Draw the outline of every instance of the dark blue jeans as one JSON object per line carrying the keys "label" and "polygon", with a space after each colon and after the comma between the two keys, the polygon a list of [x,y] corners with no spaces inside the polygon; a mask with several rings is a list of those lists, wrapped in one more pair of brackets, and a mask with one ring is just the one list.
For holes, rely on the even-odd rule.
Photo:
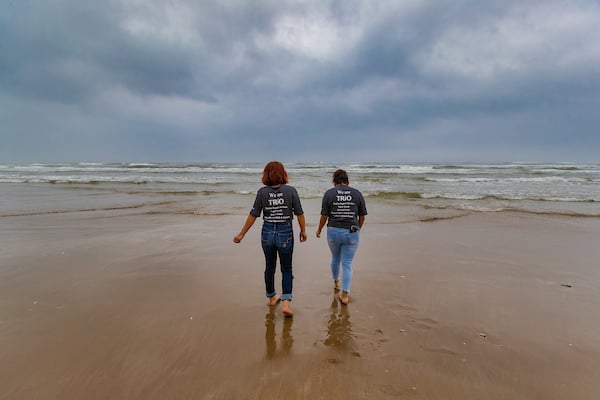
{"label": "dark blue jeans", "polygon": [[294,236],[291,224],[278,224],[264,223],[262,229],[261,240],[266,264],[264,276],[266,291],[266,296],[269,298],[276,294],[275,285],[274,281],[277,261],[277,256],[279,258],[282,275],[282,291],[281,300],[292,300],[293,277],[292,270],[292,259],[294,243]]}

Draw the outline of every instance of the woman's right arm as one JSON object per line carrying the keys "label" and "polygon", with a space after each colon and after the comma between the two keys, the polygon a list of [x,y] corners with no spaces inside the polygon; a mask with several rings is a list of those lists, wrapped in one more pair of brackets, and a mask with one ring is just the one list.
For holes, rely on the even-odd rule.
{"label": "woman's right arm", "polygon": [[239,234],[235,236],[233,240],[235,244],[236,243],[240,243],[249,229],[251,228],[255,221],[256,221],[257,217],[253,216],[254,215],[249,214],[244,225],[241,230]]}
{"label": "woman's right arm", "polygon": [[321,232],[327,221],[328,217],[325,215],[321,215],[318,228],[316,232],[316,236],[319,238],[320,238]]}

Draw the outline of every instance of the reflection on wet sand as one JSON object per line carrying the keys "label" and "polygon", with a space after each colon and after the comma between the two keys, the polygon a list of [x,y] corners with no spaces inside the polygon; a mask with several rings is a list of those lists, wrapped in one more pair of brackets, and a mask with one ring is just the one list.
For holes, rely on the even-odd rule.
{"label": "reflection on wet sand", "polygon": [[324,341],[324,345],[335,349],[353,351],[354,347],[354,336],[352,332],[352,324],[350,320],[349,307],[346,305],[340,305],[336,296],[335,291],[331,307],[331,311],[327,328],[327,336]]}
{"label": "reflection on wet sand", "polygon": [[288,355],[291,351],[293,343],[292,328],[293,322],[293,318],[283,318],[283,324],[279,346],[279,351],[277,344],[275,322],[275,311],[276,307],[270,307],[269,311],[266,315],[265,320],[266,333],[265,331],[266,353],[266,359],[273,359],[276,355],[283,356]]}

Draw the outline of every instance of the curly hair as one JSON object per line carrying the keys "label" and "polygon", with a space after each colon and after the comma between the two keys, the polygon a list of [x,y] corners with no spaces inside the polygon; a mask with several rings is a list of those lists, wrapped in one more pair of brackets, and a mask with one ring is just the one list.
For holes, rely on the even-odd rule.
{"label": "curly hair", "polygon": [[342,169],[339,169],[334,172],[333,177],[333,182],[337,184],[347,184],[349,183],[348,176],[346,171]]}
{"label": "curly hair", "polygon": [[288,176],[284,166],[281,162],[277,161],[270,161],[264,168],[262,178],[262,183],[267,186],[274,186],[288,183]]}

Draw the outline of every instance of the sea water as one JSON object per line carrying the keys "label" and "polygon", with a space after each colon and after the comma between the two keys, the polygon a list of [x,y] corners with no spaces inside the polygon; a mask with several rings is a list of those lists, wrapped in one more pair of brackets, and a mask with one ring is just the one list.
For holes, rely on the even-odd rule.
{"label": "sea water", "polygon": [[[49,213],[65,213],[119,211],[144,214],[161,213],[186,214],[244,214],[250,209],[255,193],[261,185],[263,163],[52,163],[0,164],[0,217],[31,215]],[[391,207],[408,205],[426,210],[448,209],[469,212],[494,212],[510,210],[525,212],[600,217],[600,164],[553,163],[454,164],[351,163],[347,164],[306,163],[286,163],[290,184],[296,187],[301,198],[316,203],[331,185],[332,173],[339,168],[347,170],[352,185],[364,193],[368,204],[380,204]]]}

